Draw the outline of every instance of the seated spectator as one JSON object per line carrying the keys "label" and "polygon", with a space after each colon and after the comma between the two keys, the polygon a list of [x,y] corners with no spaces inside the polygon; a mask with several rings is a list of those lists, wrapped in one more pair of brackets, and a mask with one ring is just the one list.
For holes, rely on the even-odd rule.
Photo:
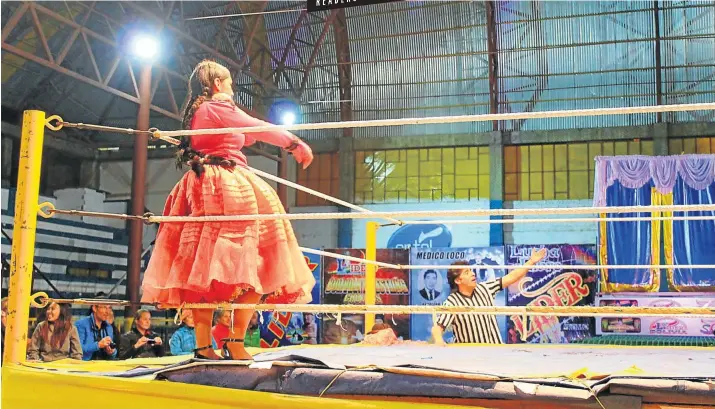
{"label": "seated spectator", "polygon": [[[195,332],[194,325],[193,314],[191,310],[183,310],[181,314],[181,324],[180,326],[170,339],[170,351],[172,355],[185,355],[194,353],[196,346]],[[213,349],[218,349],[216,343],[212,338],[212,345]]]}
{"label": "seated spectator", "polygon": [[106,319],[107,323],[111,326],[113,331],[113,335],[112,340],[114,344],[119,345],[120,345],[121,337],[121,332],[117,325],[115,325],[115,318],[113,310],[110,307],[108,310],[107,321]]}
{"label": "seated spectator", "polygon": [[255,311],[247,329],[244,342],[244,347],[260,347],[260,337],[261,339],[259,324],[259,312]]}
{"label": "seated spectator", "polygon": [[224,344],[223,339],[230,338],[230,334],[231,314],[230,310],[226,310],[218,309],[215,316],[216,323],[211,331],[214,342],[216,343],[219,349],[222,349]]}
{"label": "seated spectator", "polygon": [[405,341],[398,337],[397,334],[390,324],[383,323],[376,323],[372,328],[370,332],[367,333],[361,343],[364,345],[383,346],[398,345],[427,345],[427,342],[421,341]]}
{"label": "seated spectator", "polygon": [[78,332],[83,353],[82,359],[86,361],[91,360],[111,360],[117,356],[117,346],[113,341],[114,334],[113,329],[106,321],[110,308],[105,305],[92,305],[89,311],[89,315],[76,321],[75,326]]}
{"label": "seated spectator", "polygon": [[45,308],[44,315],[45,319],[37,325],[32,335],[30,347],[28,349],[28,360],[41,360],[45,362],[49,362],[68,358],[81,360],[83,354],[77,330],[72,324],[72,319],[70,307],[66,305],[61,306],[53,301]]}
{"label": "seated spectator", "polygon": [[304,323],[303,328],[305,339],[303,343],[306,344],[317,344],[317,339],[318,337],[317,332],[316,316],[312,313],[304,313]]}
{"label": "seated spectator", "polygon": [[134,321],[132,325],[132,330],[122,335],[118,356],[121,359],[161,357],[165,355],[164,347],[161,337],[151,331],[151,315],[150,311],[143,309],[139,309],[135,315]]}

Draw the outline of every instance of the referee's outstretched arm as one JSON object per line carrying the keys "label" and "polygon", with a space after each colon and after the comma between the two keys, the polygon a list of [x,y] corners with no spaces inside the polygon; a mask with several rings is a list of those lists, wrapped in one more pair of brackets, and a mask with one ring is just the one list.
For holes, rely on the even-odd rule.
{"label": "referee's outstretched arm", "polygon": [[529,260],[525,263],[523,267],[514,270],[502,278],[502,288],[505,288],[517,282],[523,278],[529,271],[532,267],[540,262],[547,254],[547,248],[543,248],[537,251],[532,250],[532,254]]}

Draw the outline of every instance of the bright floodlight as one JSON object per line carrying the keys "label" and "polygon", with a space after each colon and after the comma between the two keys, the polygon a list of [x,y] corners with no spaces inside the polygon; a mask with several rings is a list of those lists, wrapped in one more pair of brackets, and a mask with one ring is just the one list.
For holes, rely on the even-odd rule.
{"label": "bright floodlight", "polygon": [[285,125],[292,125],[296,122],[296,118],[295,114],[291,112],[286,112],[282,117],[281,122]]}
{"label": "bright floodlight", "polygon": [[134,55],[143,59],[151,59],[155,57],[158,51],[158,43],[156,39],[150,36],[146,35],[137,35],[132,42],[132,51]]}

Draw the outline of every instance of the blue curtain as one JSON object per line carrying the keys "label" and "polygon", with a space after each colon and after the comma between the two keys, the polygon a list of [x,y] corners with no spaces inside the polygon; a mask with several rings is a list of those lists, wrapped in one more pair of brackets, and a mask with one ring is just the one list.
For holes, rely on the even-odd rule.
{"label": "blue curtain", "polygon": [[[612,265],[651,265],[651,221],[627,222],[607,222],[605,243],[607,250],[607,264]],[[654,284],[651,271],[646,268],[641,269],[609,269],[607,285],[610,291],[622,291],[641,290]],[[651,204],[652,181],[637,189],[626,188],[617,181],[606,190],[607,206],[647,206]],[[626,213],[622,214],[609,214],[606,218],[623,217],[649,217],[651,213]],[[604,244],[604,240],[599,240],[600,244]]]}
{"label": "blue curtain", "polygon": [[[715,219],[706,220],[673,221],[673,247],[674,265],[685,265],[702,264],[715,265]],[[676,268],[670,277],[671,285],[676,289],[695,289],[699,287],[705,290],[715,288],[715,269],[702,269]],[[690,187],[683,182],[682,178],[678,177],[673,192],[673,205],[680,205],[711,204],[715,203],[715,183],[710,185],[707,189],[698,191]],[[711,211],[691,212],[688,215],[697,216],[715,216],[715,212]],[[685,216],[685,212],[674,212],[674,216]]]}

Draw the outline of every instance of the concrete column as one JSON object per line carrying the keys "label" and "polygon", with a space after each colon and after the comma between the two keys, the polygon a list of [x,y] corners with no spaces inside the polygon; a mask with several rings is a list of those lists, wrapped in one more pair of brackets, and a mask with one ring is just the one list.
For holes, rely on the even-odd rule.
{"label": "concrete column", "polygon": [[[355,165],[355,157],[352,137],[341,137],[339,143],[338,157],[339,163],[339,179],[340,183],[339,198],[352,203],[354,201]],[[338,247],[343,248],[352,248],[352,232],[353,220],[349,219],[340,219],[338,222]],[[339,212],[349,212],[352,210],[339,206]]]}
{"label": "concrete column", "polygon": [[100,165],[99,161],[95,160],[88,160],[81,163],[80,171],[80,175],[79,186],[96,190],[99,190],[100,184]]}
{"label": "concrete column", "polygon": [[[501,209],[503,205],[504,160],[503,131],[495,131],[491,133],[491,138],[489,146],[490,162],[490,190],[489,194],[490,204],[490,209]],[[490,224],[490,245],[495,246],[499,246],[504,244],[504,235],[503,224],[496,224]],[[492,215],[491,219],[497,219],[501,217]]]}
{"label": "concrete column", "polygon": [[670,132],[670,128],[668,123],[659,123],[651,125],[653,142],[654,151],[654,155],[659,156],[664,156],[669,154],[668,140]]}

